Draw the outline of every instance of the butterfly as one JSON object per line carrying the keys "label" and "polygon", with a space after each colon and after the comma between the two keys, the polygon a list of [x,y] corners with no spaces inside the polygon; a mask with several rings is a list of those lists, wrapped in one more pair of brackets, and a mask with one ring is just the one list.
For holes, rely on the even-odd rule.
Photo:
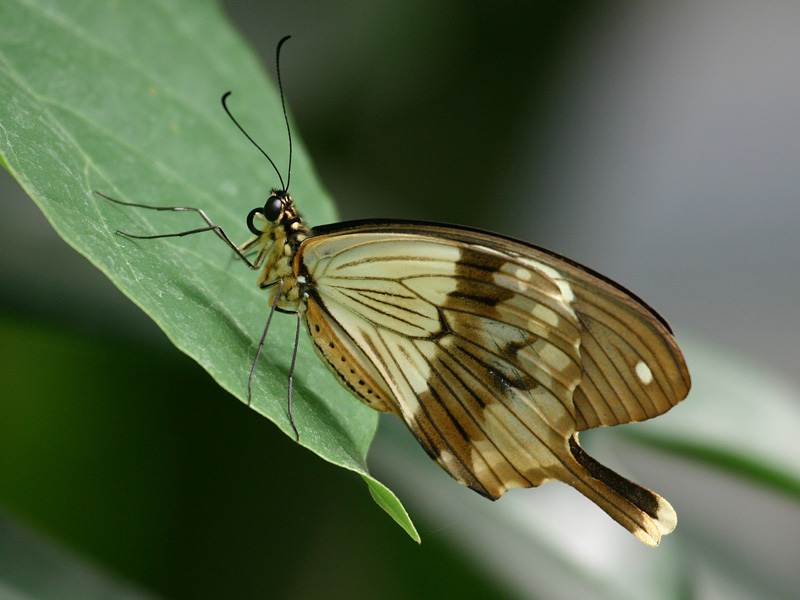
{"label": "butterfly", "polygon": [[[212,231],[254,270],[260,270],[257,285],[266,291],[272,310],[258,348],[259,356],[273,312],[291,313],[297,318],[297,336],[303,323],[318,355],[341,384],[370,408],[400,417],[432,459],[457,481],[493,501],[513,487],[532,487],[557,479],[578,490],[644,543],[654,546],[677,526],[677,514],[661,496],[628,480],[591,458],[578,443],[579,433],[587,429],[645,420],[662,414],[687,396],[691,384],[687,367],[668,323],[643,301],[617,283],[563,256],[521,241],[477,229],[417,221],[363,220],[308,227],[278,173],[282,188],[272,190],[264,205],[251,210],[245,222],[253,237],[238,247],[199,208],[138,205],[97,194],[117,204],[159,210],[197,211],[207,226],[174,234],[129,237],[158,238]],[[222,104],[235,124],[266,157],[265,153],[239,125],[226,106],[227,92]],[[289,420],[299,438],[291,413],[291,383],[295,363],[293,355],[289,391]]]}

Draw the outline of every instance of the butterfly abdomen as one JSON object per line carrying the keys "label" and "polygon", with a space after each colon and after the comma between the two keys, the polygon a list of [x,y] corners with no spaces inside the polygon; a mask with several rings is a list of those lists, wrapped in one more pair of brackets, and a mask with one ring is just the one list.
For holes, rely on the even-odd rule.
{"label": "butterfly abdomen", "polygon": [[352,343],[350,338],[342,333],[338,324],[331,320],[321,318],[319,314],[319,303],[310,302],[305,313],[306,324],[317,354],[341,383],[370,408],[383,412],[396,412],[396,402],[386,387],[383,379],[358,347]]}

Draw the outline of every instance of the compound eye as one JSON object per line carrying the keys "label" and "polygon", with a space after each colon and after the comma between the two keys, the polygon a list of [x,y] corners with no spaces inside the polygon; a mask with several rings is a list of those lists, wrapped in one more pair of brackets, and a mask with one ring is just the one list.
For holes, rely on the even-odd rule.
{"label": "compound eye", "polygon": [[278,220],[283,209],[283,200],[279,197],[275,196],[271,196],[266,203],[264,207],[263,213],[266,219],[272,222],[274,222]]}

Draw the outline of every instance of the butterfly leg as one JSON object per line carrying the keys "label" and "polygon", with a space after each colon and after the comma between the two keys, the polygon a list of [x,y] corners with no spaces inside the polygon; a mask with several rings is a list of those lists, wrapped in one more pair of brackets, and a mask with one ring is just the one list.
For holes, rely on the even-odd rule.
{"label": "butterfly leg", "polygon": [[289,375],[288,390],[288,400],[287,404],[289,421],[295,435],[295,441],[299,441],[299,432],[294,422],[292,412],[292,401],[293,377],[299,340],[300,324],[300,313],[289,311],[285,311],[277,307],[278,302],[279,302],[284,281],[282,279],[272,283],[278,286],[265,327],[259,342],[255,358],[248,379],[248,406],[251,406],[252,392],[252,382],[265,342],[272,318],[275,312],[290,312],[297,315],[297,325],[293,352]]}
{"label": "butterfly leg", "polygon": [[289,420],[295,434],[295,441],[299,443],[299,433],[293,419],[292,408],[293,377],[294,373],[299,341],[301,317],[299,312],[296,312],[297,321],[296,328],[295,339],[289,375],[288,392],[288,412]]}
{"label": "butterfly leg", "polygon": [[162,211],[190,211],[197,212],[209,226],[180,232],[166,234],[148,235],[145,236],[132,234],[118,229],[115,233],[136,239],[152,239],[172,237],[179,237],[208,231],[212,231],[235,252],[235,254],[249,266],[249,268],[254,270],[259,267],[253,264],[230,239],[221,227],[212,222],[202,209],[191,207],[164,207],[126,202],[115,199],[95,190],[94,193],[104,199],[120,205]]}
{"label": "butterfly leg", "polygon": [[269,314],[266,324],[258,345],[257,350],[248,379],[248,406],[251,406],[252,390],[252,382],[264,345],[265,341],[271,322],[273,316],[277,308],[283,284],[283,280],[276,281],[278,288],[272,305]]}

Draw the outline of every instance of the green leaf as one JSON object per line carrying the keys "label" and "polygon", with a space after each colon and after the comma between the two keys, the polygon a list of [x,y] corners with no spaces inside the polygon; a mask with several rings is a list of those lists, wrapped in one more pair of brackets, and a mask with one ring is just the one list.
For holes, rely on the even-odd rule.
{"label": "green leaf", "polygon": [[[228,120],[219,103],[224,91],[234,90],[228,104],[240,122],[279,166],[287,164],[288,145],[280,98],[253,55],[227,23],[217,4],[208,0],[160,0],[144,3],[8,0],[0,4],[0,156],[5,167],[17,179],[65,241],[89,259],[158,324],[176,346],[203,366],[223,388],[245,402],[249,369],[270,308],[263,293],[255,286],[256,275],[233,257],[231,251],[210,232],[182,238],[134,240],[115,234],[117,229],[143,235],[183,231],[205,225],[196,214],[151,211],[115,205],[92,194],[94,189],[126,202],[200,207],[238,243],[249,237],[244,218],[252,207],[262,205],[278,178],[268,163]],[[418,536],[398,498],[367,472],[365,457],[377,424],[377,415],[336,384],[303,335],[298,353],[292,412],[303,445],[326,460],[362,475],[379,504],[418,541]],[[287,411],[287,380],[294,342],[295,320],[288,315],[276,315],[253,384],[253,408],[291,434]],[[336,219],[336,209],[316,178],[295,126],[291,192],[311,226]]]}
{"label": "green leaf", "polygon": [[367,483],[372,497],[376,503],[384,509],[395,521],[399,525],[417,542],[421,541],[418,533],[404,508],[399,502],[396,496],[381,483],[372,478],[364,477]]}

